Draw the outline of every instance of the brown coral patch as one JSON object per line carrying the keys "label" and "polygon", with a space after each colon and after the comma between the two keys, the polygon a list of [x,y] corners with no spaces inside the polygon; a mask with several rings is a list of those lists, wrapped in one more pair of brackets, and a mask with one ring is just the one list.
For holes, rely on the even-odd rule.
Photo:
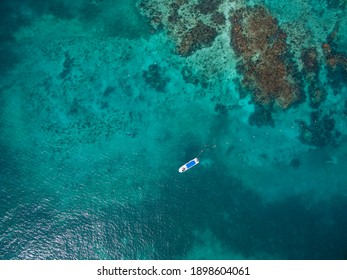
{"label": "brown coral patch", "polygon": [[322,85],[319,78],[320,62],[318,55],[318,51],[313,47],[303,49],[301,54],[301,58],[303,66],[303,70],[302,73],[304,78],[309,85],[308,89],[307,87],[310,106],[315,109],[318,108],[325,99],[327,94]]}
{"label": "brown coral patch", "polygon": [[337,32],[338,32],[338,27],[336,27],[327,38],[327,42],[322,44],[323,53],[327,63],[328,67],[333,68],[333,70],[336,66],[340,66],[343,69],[346,74],[347,72],[347,57],[342,53],[336,51],[335,41]]}
{"label": "brown coral patch", "polygon": [[316,73],[319,71],[318,54],[316,49],[314,48],[304,49],[301,55],[301,59],[303,63],[304,70],[308,73]]}
{"label": "brown coral patch", "polygon": [[211,45],[217,35],[217,31],[213,28],[207,25],[200,21],[197,24],[187,32],[185,33],[178,48],[179,55],[180,54],[184,56],[187,56],[191,54],[198,49],[204,46],[208,46]]}
{"label": "brown coral patch", "polygon": [[336,43],[336,35],[338,31],[338,26],[336,26],[334,30],[328,36],[326,42],[322,46],[323,53],[326,65],[328,82],[329,83],[334,94],[340,94],[347,83],[347,58],[346,54],[344,50],[340,51],[337,51],[338,47]]}
{"label": "brown coral patch", "polygon": [[231,45],[237,55],[241,58],[241,62],[244,70],[244,84],[252,91],[254,101],[262,105],[266,105],[274,102],[284,109],[296,102],[300,100],[300,92],[298,88],[295,84],[291,69],[286,64],[284,58],[287,52],[286,35],[279,27],[276,19],[262,6],[256,6],[252,7],[247,7],[236,10],[232,15],[231,20],[232,25],[231,36]]}
{"label": "brown coral patch", "polygon": [[322,45],[323,51],[326,61],[327,65],[331,68],[335,68],[337,66],[341,66],[347,74],[347,57],[342,54],[343,53],[338,53],[334,51],[332,51],[330,44],[325,43],[325,44]]}

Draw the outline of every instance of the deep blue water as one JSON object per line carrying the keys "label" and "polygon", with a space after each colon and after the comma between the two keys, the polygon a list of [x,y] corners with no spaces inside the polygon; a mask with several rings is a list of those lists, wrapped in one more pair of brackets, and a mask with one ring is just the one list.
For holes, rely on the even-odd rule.
{"label": "deep blue water", "polygon": [[[191,22],[184,21],[184,14],[169,18],[162,12],[180,1],[128,0],[30,1],[15,1],[1,2],[0,33],[0,107],[0,259],[347,259],[347,97],[346,8],[345,1],[322,0],[309,3],[297,0],[290,4],[284,1],[241,1],[236,5],[217,6],[225,1],[201,1],[197,8],[185,1],[186,11],[192,11]],[[283,61],[297,69],[298,85],[305,98],[286,109],[270,105],[258,105],[252,95],[262,88],[249,88],[243,82],[245,66],[236,64],[241,60],[231,45],[229,18],[220,24],[216,37],[210,43],[201,33],[203,44],[193,45],[190,55],[179,55],[182,32],[177,26],[200,20],[212,26],[209,9],[219,7],[217,19],[241,7],[251,8],[256,3],[267,9],[287,35],[288,53]],[[317,59],[315,71],[305,69],[302,53],[315,48]],[[183,174],[177,172],[180,166],[196,156],[202,149],[200,164]],[[318,92],[324,96],[318,105],[311,97]]]}

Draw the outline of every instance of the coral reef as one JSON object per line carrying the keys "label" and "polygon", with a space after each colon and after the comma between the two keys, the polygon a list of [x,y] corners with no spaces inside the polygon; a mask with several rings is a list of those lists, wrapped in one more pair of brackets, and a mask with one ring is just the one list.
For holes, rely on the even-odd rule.
{"label": "coral reef", "polygon": [[336,51],[337,47],[336,48],[335,39],[337,31],[336,27],[331,34],[327,37],[327,42],[322,45],[323,52],[328,71],[328,77],[333,90],[336,95],[341,92],[343,86],[347,86],[347,58],[346,54]]}
{"label": "coral reef", "polygon": [[226,115],[228,111],[230,108],[229,109],[226,105],[219,103],[218,102],[215,106],[215,110],[214,108],[215,112],[216,112],[222,115]]}
{"label": "coral reef", "polygon": [[308,92],[310,105],[312,108],[317,108],[326,100],[327,94],[326,90],[324,88],[319,81],[318,77],[314,79],[313,79],[310,84],[308,88]]}
{"label": "coral reef", "polygon": [[[177,53],[187,58],[187,64],[181,70],[182,77],[187,82],[207,88],[216,81],[214,72],[205,70],[213,67],[214,61],[225,63],[222,67],[218,68],[224,75],[230,65],[230,58],[234,59],[230,46],[238,59],[236,69],[238,73],[232,79],[241,99],[247,94],[251,95],[252,102],[256,105],[255,110],[249,117],[249,124],[257,126],[275,126],[271,114],[277,108],[284,110],[304,101],[307,95],[309,105],[314,109],[318,109],[327,98],[328,91],[319,77],[323,74],[323,60],[328,66],[328,82],[334,87],[333,83],[344,83],[347,67],[347,58],[341,53],[334,52],[333,41],[334,34],[331,35],[323,46],[323,52],[313,43],[301,44],[303,39],[299,36],[297,41],[284,22],[280,25],[277,20],[264,5],[257,4],[252,6],[235,1],[213,0],[198,0],[194,1],[182,0],[161,1],[157,0],[143,0],[140,4],[141,11],[150,18],[154,29],[165,29],[175,43]],[[153,69],[144,73],[144,77],[148,83],[154,87],[163,89],[160,80],[149,82],[155,75]],[[219,100],[215,110],[223,113],[225,104]],[[340,7],[341,1],[331,0],[330,4]],[[230,33],[230,44],[224,44],[229,38],[223,35]],[[225,76],[220,75],[220,82]],[[231,12],[227,15],[225,9]],[[229,27],[229,20],[231,24],[231,31]],[[210,98],[215,103],[216,99]],[[198,51],[205,48],[203,52]]]}
{"label": "coral reef", "polygon": [[253,7],[246,7],[238,9],[231,14],[231,22],[232,26],[231,35],[231,45],[236,53],[241,59],[240,63],[243,70],[244,76],[243,82],[251,91],[254,102],[263,105],[269,105],[276,104],[283,109],[287,108],[303,99],[302,93],[293,74],[294,70],[289,66],[286,60],[289,54],[286,42],[286,34],[279,27],[276,19],[262,6],[257,5]]}
{"label": "coral reef", "polygon": [[195,25],[195,26],[186,33],[182,39],[178,49],[179,54],[184,55],[182,56],[187,56],[191,54],[198,49],[202,48],[202,47],[211,45],[217,35],[217,31],[213,28],[207,25],[200,21]]}
{"label": "coral reef", "polygon": [[154,29],[165,28],[171,36],[177,47],[177,52],[183,56],[189,56],[199,49],[210,46],[219,33],[217,26],[224,25],[225,21],[224,15],[218,12],[219,5],[224,1],[222,0],[215,0],[209,1],[205,0],[201,0],[197,3],[191,3],[190,1],[182,0],[174,0],[167,3],[165,2],[161,2],[144,0],[139,5],[143,13],[147,15],[151,19],[151,23]]}
{"label": "coral reef", "polygon": [[196,85],[200,84],[199,83],[199,80],[194,74],[192,71],[192,69],[187,66],[183,66],[181,70],[181,74],[183,79],[186,83],[190,83]]}
{"label": "coral reef", "polygon": [[219,12],[215,12],[211,15],[211,19],[214,24],[223,26],[225,24],[226,20],[225,16],[221,13]]}
{"label": "coral reef", "polygon": [[73,67],[74,61],[74,59],[70,57],[69,53],[67,52],[64,53],[65,59],[63,65],[63,71],[61,72],[59,76],[61,79],[65,79],[67,75],[69,75],[71,72]]}
{"label": "coral reef", "polygon": [[224,1],[222,0],[199,0],[198,4],[196,6],[197,11],[198,11],[203,14],[211,14],[215,12],[221,4]]}
{"label": "coral reef", "polygon": [[142,75],[148,85],[149,85],[155,89],[159,92],[164,92],[166,86],[169,81],[169,78],[163,76],[162,72],[162,68],[158,65],[156,64],[153,64],[149,65],[148,70],[143,71]]}
{"label": "coral reef", "polygon": [[307,48],[303,50],[301,54],[301,58],[303,66],[303,70],[302,70],[304,78],[305,78],[309,85],[308,90],[309,103],[312,108],[318,108],[325,99],[326,99],[327,93],[324,88],[321,84],[319,77],[319,73],[320,69],[319,66],[321,62],[318,55],[318,51],[312,47],[311,48]]}
{"label": "coral reef", "polygon": [[303,62],[303,66],[306,72],[311,73],[318,73],[319,69],[318,58],[318,54],[316,49],[314,48],[307,48],[309,49],[304,49],[302,53],[301,58]]}
{"label": "coral reef", "polygon": [[323,49],[326,60],[327,65],[332,69],[337,69],[335,68],[341,67],[341,69],[347,73],[347,57],[341,53],[338,53],[336,52],[332,49],[330,44],[323,44]]}
{"label": "coral reef", "polygon": [[[317,147],[321,147],[325,146],[334,142],[334,134],[333,132],[335,128],[335,120],[329,115],[324,115],[319,111],[313,111],[310,116],[310,123],[309,125],[302,121],[299,121],[300,128],[300,136],[299,138],[301,142],[307,144],[312,145]],[[336,132],[336,137],[340,133]]]}

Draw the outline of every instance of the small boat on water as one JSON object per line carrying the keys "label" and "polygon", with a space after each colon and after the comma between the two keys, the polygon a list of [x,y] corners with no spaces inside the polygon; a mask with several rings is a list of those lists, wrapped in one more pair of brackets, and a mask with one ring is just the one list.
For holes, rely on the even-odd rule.
{"label": "small boat on water", "polygon": [[178,171],[181,173],[182,173],[190,169],[195,166],[199,163],[199,159],[197,158],[195,158],[191,160],[182,166],[180,167]]}

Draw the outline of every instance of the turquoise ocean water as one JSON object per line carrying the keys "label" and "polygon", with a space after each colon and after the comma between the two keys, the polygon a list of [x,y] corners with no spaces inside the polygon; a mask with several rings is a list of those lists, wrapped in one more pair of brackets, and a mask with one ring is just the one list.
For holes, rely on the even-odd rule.
{"label": "turquoise ocean water", "polygon": [[[78,0],[74,1],[2,0],[0,6],[0,152],[0,259],[347,259],[347,25],[346,0],[281,1],[183,0]],[[240,54],[231,42],[241,43],[232,32],[235,16],[242,9],[251,16],[255,13],[256,30],[243,26],[245,39],[251,32],[267,38],[267,47],[275,43],[277,37],[266,36],[269,29],[259,18],[263,10],[274,19],[273,23],[285,33],[286,53],[276,57],[287,69],[294,69],[288,83],[302,94],[300,100],[284,108],[274,96],[264,106],[257,98],[267,86],[259,76],[272,77],[271,70],[246,73],[247,64],[257,67],[273,56],[256,52],[247,57],[249,49],[259,47],[246,39],[246,46]],[[199,165],[182,174],[177,171],[180,166],[197,155],[203,149]],[[254,80],[251,88],[245,84],[247,76]],[[280,80],[270,78],[270,86]]]}

